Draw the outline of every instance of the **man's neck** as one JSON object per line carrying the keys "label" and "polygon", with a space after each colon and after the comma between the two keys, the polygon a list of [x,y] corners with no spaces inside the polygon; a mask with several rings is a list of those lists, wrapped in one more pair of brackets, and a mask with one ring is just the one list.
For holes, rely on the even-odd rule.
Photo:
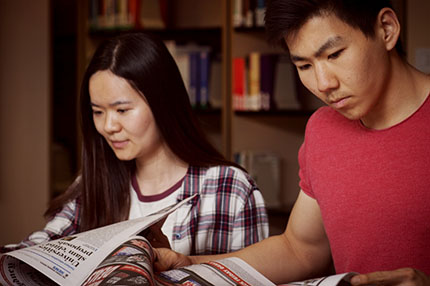
{"label": "man's neck", "polygon": [[404,62],[399,58],[393,59],[393,67],[391,77],[382,96],[378,102],[368,114],[360,120],[366,127],[379,130],[391,127],[403,121],[416,112],[426,99],[430,91],[430,76],[423,74],[410,65]]}

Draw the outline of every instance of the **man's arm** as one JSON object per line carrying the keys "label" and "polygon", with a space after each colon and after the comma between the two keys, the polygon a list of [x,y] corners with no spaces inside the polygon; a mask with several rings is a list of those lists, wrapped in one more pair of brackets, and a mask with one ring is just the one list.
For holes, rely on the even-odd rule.
{"label": "man's arm", "polygon": [[271,237],[238,251],[226,254],[206,256],[197,256],[187,257],[183,255],[163,249],[157,249],[157,260],[155,265],[158,270],[164,270],[191,264],[206,262],[212,260],[235,256],[241,258],[269,279],[275,283],[282,283],[320,276],[327,269],[331,262],[331,257],[329,244],[325,232],[322,221],[319,207],[316,201],[305,194],[301,191],[293,209],[286,229],[284,233],[280,235]]}

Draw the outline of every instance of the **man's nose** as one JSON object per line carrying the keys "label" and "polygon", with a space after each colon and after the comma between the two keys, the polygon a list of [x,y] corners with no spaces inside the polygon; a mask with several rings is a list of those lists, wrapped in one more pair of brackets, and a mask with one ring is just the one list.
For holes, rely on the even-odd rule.
{"label": "man's nose", "polygon": [[326,93],[338,88],[339,87],[339,83],[334,73],[327,67],[323,65],[319,66],[315,69],[315,74],[317,85],[318,90],[322,93]]}

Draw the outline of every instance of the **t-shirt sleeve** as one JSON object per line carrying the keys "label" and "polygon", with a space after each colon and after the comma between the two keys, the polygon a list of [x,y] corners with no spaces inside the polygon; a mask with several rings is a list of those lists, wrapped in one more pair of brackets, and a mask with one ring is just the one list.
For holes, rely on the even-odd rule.
{"label": "t-shirt sleeve", "polygon": [[0,247],[0,253],[3,253],[18,249],[27,247],[53,240],[69,235],[76,233],[78,228],[80,203],[78,199],[73,199],[75,200],[69,202],[64,205],[62,209],[53,216],[47,223],[43,230],[33,232],[27,237],[18,244],[10,244]]}
{"label": "t-shirt sleeve", "polygon": [[312,172],[310,172],[309,167],[310,167],[309,162],[312,158],[312,154],[309,152],[313,150],[313,140],[314,133],[318,130],[315,130],[315,126],[319,119],[321,112],[324,108],[319,108],[310,118],[306,126],[305,137],[304,141],[301,146],[299,150],[298,156],[299,168],[299,179],[300,177],[299,185],[301,189],[304,193],[313,198],[315,198],[314,192],[312,188],[312,180],[311,176]]}
{"label": "t-shirt sleeve", "polygon": [[315,198],[310,185],[306,167],[306,143],[304,142],[301,146],[299,150],[298,156],[299,166],[299,174],[300,180],[299,185],[301,189],[302,190],[309,196],[313,198]]}

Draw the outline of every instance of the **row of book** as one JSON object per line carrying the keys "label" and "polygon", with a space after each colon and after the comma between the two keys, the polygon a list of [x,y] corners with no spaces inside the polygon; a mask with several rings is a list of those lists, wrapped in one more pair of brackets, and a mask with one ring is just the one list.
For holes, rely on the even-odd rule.
{"label": "row of book", "polygon": [[297,80],[296,71],[288,56],[280,54],[252,52],[245,57],[237,57],[233,58],[233,80],[232,84],[233,94],[233,106],[235,110],[242,111],[281,110],[293,110],[300,109],[301,105],[298,99],[297,92]]}
{"label": "row of book", "polygon": [[264,25],[265,6],[266,6],[265,0],[234,0],[233,19],[233,26],[237,28],[240,27],[245,27],[249,28],[254,27],[263,27]]}
{"label": "row of book", "polygon": [[162,29],[166,28],[167,22],[167,0],[89,0],[89,25],[91,30],[131,29],[139,29],[143,28],[154,29]]}
{"label": "row of book", "polygon": [[178,67],[190,98],[191,105],[196,108],[200,108],[205,109],[210,107],[213,108],[219,108],[221,105],[221,92],[220,88],[221,78],[221,63],[214,58],[211,54],[211,47],[194,44],[181,45],[177,45],[174,40],[164,41]]}

